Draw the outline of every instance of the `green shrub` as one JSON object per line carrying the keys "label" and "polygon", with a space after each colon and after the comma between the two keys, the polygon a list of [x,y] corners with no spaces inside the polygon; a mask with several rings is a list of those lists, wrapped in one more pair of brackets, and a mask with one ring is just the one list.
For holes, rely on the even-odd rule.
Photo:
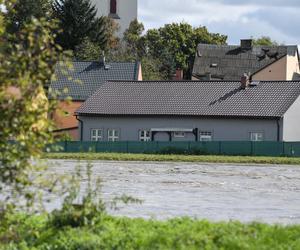
{"label": "green shrub", "polygon": [[[273,250],[286,249],[296,250],[300,249],[300,225],[291,226],[269,225],[257,223],[243,224],[238,222],[218,223],[214,223],[187,218],[181,218],[164,221],[147,220],[139,219],[119,218],[101,214],[93,226],[89,225],[77,227],[59,227],[49,224],[48,217],[24,217],[24,225],[14,229],[16,234],[18,234],[19,238],[9,242],[0,242],[0,249],[11,250],[25,250],[29,249],[50,250],[54,249],[65,250],[74,250],[123,249],[213,249],[233,250],[238,249],[244,250],[251,249],[275,249]],[[7,229],[6,231],[0,230],[0,238],[11,229]]]}

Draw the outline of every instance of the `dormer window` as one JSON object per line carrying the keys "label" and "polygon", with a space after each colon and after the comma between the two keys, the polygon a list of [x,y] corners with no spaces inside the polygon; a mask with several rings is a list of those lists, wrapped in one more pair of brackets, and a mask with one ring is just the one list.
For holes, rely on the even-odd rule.
{"label": "dormer window", "polygon": [[110,14],[117,14],[117,0],[110,0]]}

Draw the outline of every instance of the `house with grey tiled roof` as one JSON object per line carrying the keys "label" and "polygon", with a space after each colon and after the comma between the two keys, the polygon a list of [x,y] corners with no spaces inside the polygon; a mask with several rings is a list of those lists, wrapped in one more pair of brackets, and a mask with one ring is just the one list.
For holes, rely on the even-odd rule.
{"label": "house with grey tiled roof", "polygon": [[82,141],[212,141],[300,141],[300,81],[250,81],[245,77],[240,81],[109,81],[102,85],[74,114],[80,122],[80,136]]}
{"label": "house with grey tiled roof", "polygon": [[105,61],[73,61],[73,67],[68,67],[66,63],[61,62],[56,65],[56,78],[50,85],[52,95],[48,98],[55,98],[59,100],[59,109],[61,109],[53,114],[53,118],[57,127],[56,133],[69,133],[73,139],[78,139],[78,122],[73,115],[76,110],[104,83],[109,80],[126,80],[135,81],[142,80],[141,64],[138,62],[113,62],[105,63]]}
{"label": "house with grey tiled roof", "polygon": [[238,81],[244,74],[248,74],[252,80],[261,81],[279,81],[296,80],[300,79],[299,59],[298,46],[286,46],[282,45],[278,46],[254,46],[253,42],[250,38],[249,40],[241,40],[241,44],[238,46],[226,45],[218,45],[198,44],[193,70],[192,79],[195,80],[215,80]]}

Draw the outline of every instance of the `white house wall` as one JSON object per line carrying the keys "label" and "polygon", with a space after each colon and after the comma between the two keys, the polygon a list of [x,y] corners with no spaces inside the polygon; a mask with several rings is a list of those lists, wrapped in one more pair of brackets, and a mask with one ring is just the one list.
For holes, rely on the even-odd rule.
{"label": "white house wall", "polygon": [[292,55],[288,55],[287,58],[287,80],[297,80],[299,79],[297,75],[298,74],[300,73],[299,67],[299,63],[297,54],[293,56]]}
{"label": "white house wall", "polygon": [[285,114],[283,120],[283,140],[286,141],[300,141],[300,97],[298,97],[298,98],[294,103],[288,110]]}

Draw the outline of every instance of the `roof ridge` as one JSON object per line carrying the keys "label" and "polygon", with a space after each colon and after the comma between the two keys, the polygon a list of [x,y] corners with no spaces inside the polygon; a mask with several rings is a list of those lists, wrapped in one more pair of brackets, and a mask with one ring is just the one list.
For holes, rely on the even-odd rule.
{"label": "roof ridge", "polygon": [[[102,63],[99,59],[98,61],[96,60],[72,60],[69,62],[74,63],[79,62],[94,63]],[[134,64],[140,61],[138,61],[138,60],[133,62],[129,62],[113,61],[107,61],[107,63],[126,63],[130,64],[128,63]],[[62,60],[57,62],[59,63],[64,62],[62,63],[66,63],[68,62]]]}
{"label": "roof ridge", "polygon": [[[110,82],[134,83],[211,83],[240,83],[240,81],[234,80],[212,80],[208,81],[190,80],[182,80],[178,81],[170,80],[141,80],[143,81],[135,80],[106,80],[106,82]],[[300,83],[300,80],[252,80],[252,82],[269,83]]]}

